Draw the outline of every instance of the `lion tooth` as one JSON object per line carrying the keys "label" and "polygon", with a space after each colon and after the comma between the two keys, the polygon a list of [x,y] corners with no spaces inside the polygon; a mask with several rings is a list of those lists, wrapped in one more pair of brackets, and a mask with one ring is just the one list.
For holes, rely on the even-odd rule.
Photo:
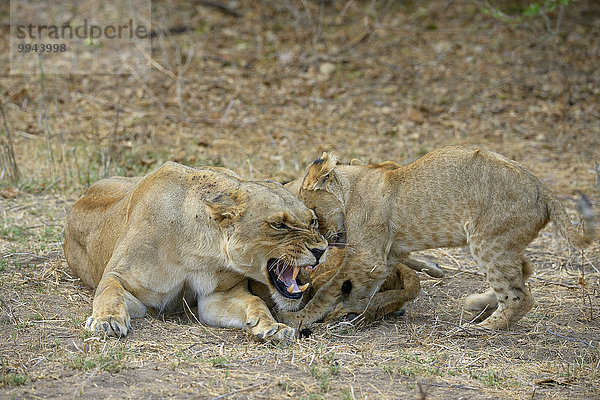
{"label": "lion tooth", "polygon": [[306,283],[306,284],[299,286],[300,291],[304,292],[310,285],[310,283]]}
{"label": "lion tooth", "polygon": [[297,282],[293,282],[287,289],[288,293],[295,294],[295,293],[299,293],[303,290],[301,289],[300,289],[296,283]]}
{"label": "lion tooth", "polygon": [[295,266],[293,270],[293,274],[292,278],[295,279],[296,279],[299,273],[300,269],[300,267],[299,266]]}

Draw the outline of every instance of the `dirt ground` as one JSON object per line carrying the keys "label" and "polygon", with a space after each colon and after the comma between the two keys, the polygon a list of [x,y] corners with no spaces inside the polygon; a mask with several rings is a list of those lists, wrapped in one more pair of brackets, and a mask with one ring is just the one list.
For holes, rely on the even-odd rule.
{"label": "dirt ground", "polygon": [[[201,2],[153,1],[153,25],[156,30],[183,27],[183,33],[159,34],[152,41],[153,69],[146,75],[8,75],[8,4],[0,4],[0,98],[21,178],[12,184],[4,173],[0,182],[0,398],[142,398],[459,399],[600,399],[600,242],[583,251],[571,248],[548,225],[525,251],[537,268],[529,284],[538,303],[512,330],[491,333],[464,328],[463,297],[487,286],[465,249],[437,249],[415,254],[446,268],[442,280],[422,275],[422,292],[406,309],[406,315],[356,323],[315,324],[312,335],[288,347],[256,342],[245,332],[201,326],[192,315],[152,315],[133,321],[134,333],[123,340],[88,335],[81,327],[91,312],[92,291],[71,276],[62,254],[62,231],[67,211],[89,184],[106,175],[142,175],[169,159],[192,165],[222,165],[248,177],[285,181],[298,176],[324,150],[334,150],[345,163],[351,160],[409,162],[442,144],[475,144],[511,157],[533,171],[564,202],[574,223],[580,223],[575,204],[581,192],[600,209],[600,3],[581,0],[544,15],[508,22],[483,12],[486,2],[468,1],[268,1],[223,3],[241,13],[236,17]],[[522,13],[527,2],[509,1],[501,9],[512,16]],[[3,122],[0,131],[4,144],[8,135]]]}

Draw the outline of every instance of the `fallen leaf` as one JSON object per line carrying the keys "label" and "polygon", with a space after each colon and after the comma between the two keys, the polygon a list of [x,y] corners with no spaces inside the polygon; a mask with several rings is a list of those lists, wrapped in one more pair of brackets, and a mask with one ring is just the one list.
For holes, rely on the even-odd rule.
{"label": "fallen leaf", "polygon": [[557,385],[566,385],[570,383],[574,379],[570,378],[565,378],[567,379],[561,378],[547,378],[542,380],[535,382],[535,385],[546,385],[550,386]]}
{"label": "fallen leaf", "polygon": [[12,186],[7,186],[9,187],[6,187],[0,191],[0,196],[7,199],[15,199],[17,196],[19,192],[17,188]]}

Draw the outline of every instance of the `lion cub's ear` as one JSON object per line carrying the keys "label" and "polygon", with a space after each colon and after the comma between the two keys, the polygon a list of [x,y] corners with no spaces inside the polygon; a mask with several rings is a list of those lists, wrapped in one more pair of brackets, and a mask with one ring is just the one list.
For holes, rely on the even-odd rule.
{"label": "lion cub's ear", "polygon": [[334,169],[337,164],[337,157],[331,153],[323,152],[321,157],[313,162],[309,168],[308,172],[302,184],[302,189],[307,190],[314,190],[325,189]]}
{"label": "lion cub's ear", "polygon": [[246,209],[246,202],[243,196],[239,193],[232,193],[226,194],[224,193],[219,195],[211,200],[204,200],[207,211],[212,219],[213,219],[222,226],[225,226],[242,216]]}
{"label": "lion cub's ear", "polygon": [[366,165],[366,163],[359,159],[358,159],[355,158],[350,161],[350,165],[357,165],[362,166]]}

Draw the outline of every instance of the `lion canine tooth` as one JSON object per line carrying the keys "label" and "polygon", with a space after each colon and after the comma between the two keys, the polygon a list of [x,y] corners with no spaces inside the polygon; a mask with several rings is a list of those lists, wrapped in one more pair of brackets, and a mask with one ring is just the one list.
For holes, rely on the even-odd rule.
{"label": "lion canine tooth", "polygon": [[304,292],[310,285],[310,283],[306,283],[306,284],[299,286],[300,291]]}
{"label": "lion canine tooth", "polygon": [[299,273],[300,269],[300,267],[299,266],[295,266],[293,270],[293,274],[292,278],[295,279],[296,279]]}
{"label": "lion canine tooth", "polygon": [[297,282],[293,282],[292,285],[288,286],[287,291],[292,294],[297,293],[299,293],[303,290],[301,289],[300,289],[296,283]]}

